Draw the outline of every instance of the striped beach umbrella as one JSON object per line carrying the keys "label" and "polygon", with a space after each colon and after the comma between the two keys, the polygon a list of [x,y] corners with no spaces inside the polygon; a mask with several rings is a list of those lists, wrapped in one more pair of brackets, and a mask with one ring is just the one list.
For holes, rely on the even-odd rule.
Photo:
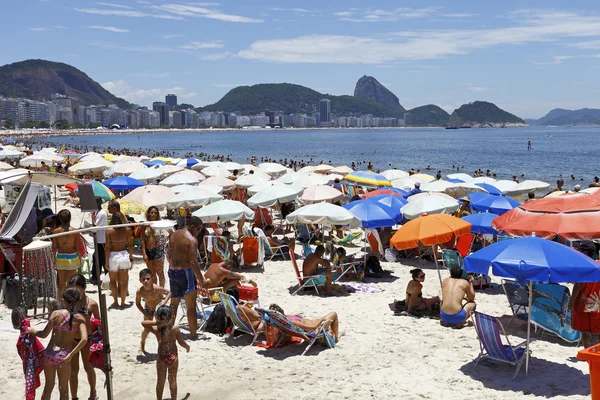
{"label": "striped beach umbrella", "polygon": [[389,187],[392,186],[391,182],[386,178],[382,175],[369,171],[355,171],[344,176],[344,177],[341,183],[351,185],[363,186],[369,188]]}
{"label": "striped beach umbrella", "polygon": [[[93,188],[94,194],[96,196],[108,201],[109,200],[115,199],[116,197],[112,191],[105,185],[99,182],[95,181],[91,180],[93,181],[88,181],[84,182],[87,184],[91,184]],[[78,193],[78,189],[74,189],[75,193]]]}

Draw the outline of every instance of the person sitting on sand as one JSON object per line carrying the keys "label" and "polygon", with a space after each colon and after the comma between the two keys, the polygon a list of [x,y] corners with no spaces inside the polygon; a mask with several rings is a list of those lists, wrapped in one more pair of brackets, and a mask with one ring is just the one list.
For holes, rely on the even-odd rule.
{"label": "person sitting on sand", "polygon": [[410,271],[412,279],[408,284],[406,290],[406,298],[405,300],[407,308],[409,314],[415,314],[415,311],[431,311],[433,305],[440,304],[440,300],[438,296],[431,298],[423,298],[422,291],[425,274],[422,269],[417,268]]}
{"label": "person sitting on sand", "polygon": [[[140,283],[143,285],[136,291],[136,306],[143,315],[144,321],[152,321],[154,318],[155,312],[157,308],[168,303],[171,297],[171,292],[153,282],[153,277],[152,270],[145,268],[139,272]],[[149,329],[144,329],[141,337],[140,352],[145,352],[145,343],[150,331]],[[144,305],[142,308],[142,300],[144,300]]]}
{"label": "person sitting on sand", "polygon": [[179,327],[173,325],[174,317],[169,306],[162,305],[156,310],[156,321],[146,320],[142,322],[142,326],[146,329],[150,329],[157,336],[158,342],[157,378],[156,393],[157,399],[162,399],[166,379],[168,374],[169,386],[172,399],[177,399],[178,350],[177,343],[189,353],[191,347],[184,341]]}
{"label": "person sitting on sand", "polygon": [[339,318],[337,312],[331,312],[320,318],[312,319],[305,318],[299,315],[286,315],[283,309],[276,304],[270,304],[269,310],[278,312],[286,316],[288,320],[294,324],[297,327],[307,332],[312,332],[318,329],[324,321],[327,321],[326,329],[331,329],[335,337],[336,344],[338,342],[340,337],[344,335],[344,333],[339,331]]}
{"label": "person sitting on sand", "polygon": [[[463,270],[459,267],[454,267],[450,269],[450,277],[445,279],[442,284],[442,300],[440,316],[442,321],[442,325],[455,327],[459,328],[464,326],[466,322],[474,311],[476,307],[475,298],[475,292],[473,286],[473,277],[469,276],[468,280],[462,279]],[[466,299],[465,303],[462,302]]]}
{"label": "person sitting on sand", "polygon": [[[233,286],[239,286],[241,281],[246,281],[247,279],[241,274],[231,271],[239,264],[234,260],[228,260],[223,262],[211,264],[204,275],[205,281],[204,288],[208,289],[218,287],[222,287],[224,291]],[[253,281],[249,280],[249,281],[253,286],[257,286]]]}
{"label": "person sitting on sand", "polygon": [[321,276],[321,282],[315,281],[315,283],[320,284],[325,283],[325,293],[331,295],[332,274],[330,262],[322,257],[325,255],[325,249],[323,245],[318,245],[313,253],[309,254],[304,260],[303,265],[303,276]]}

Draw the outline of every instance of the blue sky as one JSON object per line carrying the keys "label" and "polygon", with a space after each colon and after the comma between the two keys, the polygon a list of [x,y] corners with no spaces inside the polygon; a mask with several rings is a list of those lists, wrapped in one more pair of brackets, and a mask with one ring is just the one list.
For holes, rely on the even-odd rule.
{"label": "blue sky", "polygon": [[363,75],[372,75],[394,92],[406,108],[433,103],[450,112],[461,104],[476,100],[490,101],[523,118],[540,117],[553,108],[600,108],[600,10],[595,1],[385,1],[264,1],[260,0],[205,2],[143,0],[100,1],[76,0],[4,0],[2,6],[4,18],[0,28],[3,40],[0,64],[35,58],[64,62],[79,68],[114,94],[141,105],[148,105],[172,92],[179,96],[179,101],[201,106],[217,101],[232,87],[259,83],[286,82],[301,84],[325,93],[352,94],[357,80]]}

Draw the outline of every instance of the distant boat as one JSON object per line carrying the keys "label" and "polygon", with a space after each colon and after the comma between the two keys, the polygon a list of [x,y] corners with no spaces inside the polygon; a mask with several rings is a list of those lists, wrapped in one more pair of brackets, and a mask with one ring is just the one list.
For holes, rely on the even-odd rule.
{"label": "distant boat", "polygon": [[459,127],[455,126],[448,126],[444,129],[459,129]]}

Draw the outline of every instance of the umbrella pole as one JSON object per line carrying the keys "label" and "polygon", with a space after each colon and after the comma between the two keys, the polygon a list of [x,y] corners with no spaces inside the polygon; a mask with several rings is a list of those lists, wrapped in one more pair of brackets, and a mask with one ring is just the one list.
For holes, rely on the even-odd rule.
{"label": "umbrella pole", "polygon": [[436,244],[432,245],[432,250],[434,262],[435,263],[438,274],[440,285],[442,288],[442,282],[441,273],[438,264],[437,256],[436,251],[435,245]]}
{"label": "umbrella pole", "polygon": [[526,355],[526,365],[525,372],[527,378],[528,372],[529,360],[530,356],[529,349],[530,338],[531,322],[531,314],[533,295],[533,285],[531,281],[528,283],[529,291],[529,302],[528,315],[527,332]]}

